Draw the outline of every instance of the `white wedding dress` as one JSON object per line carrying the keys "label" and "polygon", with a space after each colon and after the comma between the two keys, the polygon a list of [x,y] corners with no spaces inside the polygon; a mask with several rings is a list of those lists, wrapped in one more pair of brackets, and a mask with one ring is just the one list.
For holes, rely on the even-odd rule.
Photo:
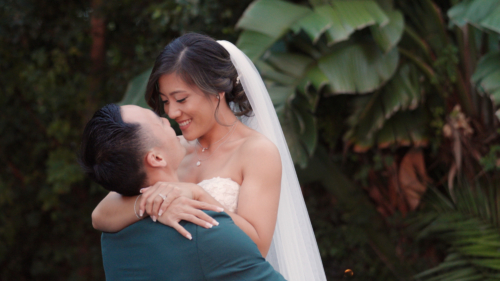
{"label": "white wedding dress", "polygon": [[215,177],[215,178],[204,180],[197,184],[200,186],[219,202],[223,205],[225,209],[232,212],[236,212],[240,185],[229,178],[225,178]]}

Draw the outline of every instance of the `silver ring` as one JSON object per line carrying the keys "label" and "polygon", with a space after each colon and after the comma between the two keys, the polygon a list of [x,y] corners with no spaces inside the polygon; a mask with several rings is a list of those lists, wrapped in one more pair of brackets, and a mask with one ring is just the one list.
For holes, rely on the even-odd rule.
{"label": "silver ring", "polygon": [[157,195],[159,196],[164,200],[166,200],[166,196],[160,193]]}

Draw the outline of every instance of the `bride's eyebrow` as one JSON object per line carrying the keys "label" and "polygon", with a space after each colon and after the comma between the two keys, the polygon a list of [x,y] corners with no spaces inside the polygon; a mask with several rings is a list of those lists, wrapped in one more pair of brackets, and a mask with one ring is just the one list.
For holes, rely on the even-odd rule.
{"label": "bride's eyebrow", "polygon": [[171,92],[167,95],[170,96],[172,96],[179,93],[186,93],[189,91],[183,90],[175,90]]}

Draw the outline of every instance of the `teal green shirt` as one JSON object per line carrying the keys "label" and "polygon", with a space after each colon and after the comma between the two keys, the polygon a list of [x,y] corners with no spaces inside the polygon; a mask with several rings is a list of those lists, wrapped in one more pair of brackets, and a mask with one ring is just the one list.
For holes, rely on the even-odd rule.
{"label": "teal green shirt", "polygon": [[186,280],[190,281],[203,280],[256,280],[277,281],[285,280],[261,255],[256,245],[232,220],[226,213],[218,213],[210,211],[205,211],[220,223],[209,230],[184,221],[180,224],[194,237],[191,241],[182,236],[174,229],[148,219],[142,220],[116,233],[103,233],[101,238],[103,261],[107,281],[118,280],[122,281],[135,280]]}

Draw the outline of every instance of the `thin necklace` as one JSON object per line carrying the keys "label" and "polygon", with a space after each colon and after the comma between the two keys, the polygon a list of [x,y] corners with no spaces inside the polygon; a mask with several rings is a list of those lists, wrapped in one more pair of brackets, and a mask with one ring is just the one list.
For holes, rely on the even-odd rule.
{"label": "thin necklace", "polygon": [[[199,144],[202,149],[202,152],[204,152],[210,148],[211,146],[216,144],[222,140],[230,133],[232,129],[229,132],[220,139],[214,143],[209,145],[208,147],[203,147],[199,141],[200,140],[196,139],[197,144]],[[234,126],[238,120],[239,119],[235,120],[231,126]]]}
{"label": "thin necklace", "polygon": [[195,149],[196,156],[198,160],[196,164],[197,167],[201,166],[201,162],[204,161],[205,161],[212,157],[217,150],[226,142],[227,142],[232,134],[233,131],[237,124],[236,125],[236,121],[233,126],[226,136],[229,134],[228,138],[223,142],[214,150],[210,156],[205,159],[201,160],[198,155],[196,148]]}

